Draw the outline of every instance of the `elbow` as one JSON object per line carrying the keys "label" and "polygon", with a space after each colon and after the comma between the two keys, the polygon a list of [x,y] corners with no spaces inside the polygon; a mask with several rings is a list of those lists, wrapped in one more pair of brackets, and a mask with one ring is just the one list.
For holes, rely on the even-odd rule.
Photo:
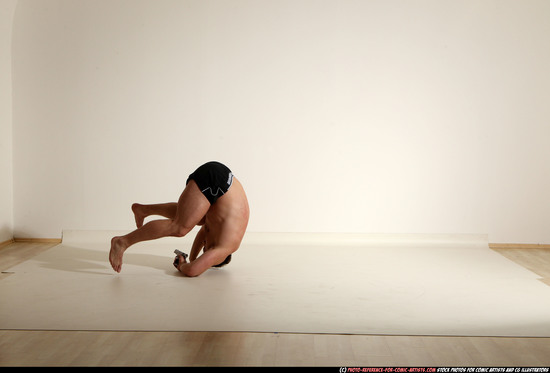
{"label": "elbow", "polygon": [[192,265],[184,269],[182,272],[186,277],[195,277],[199,276],[202,272],[203,271],[198,271],[196,267]]}

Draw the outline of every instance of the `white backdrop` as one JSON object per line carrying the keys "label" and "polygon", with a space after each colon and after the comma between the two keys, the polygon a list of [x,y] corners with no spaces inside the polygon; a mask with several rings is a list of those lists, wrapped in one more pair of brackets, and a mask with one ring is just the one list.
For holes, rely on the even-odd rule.
{"label": "white backdrop", "polygon": [[459,233],[487,233],[491,242],[550,243],[550,73],[550,1],[515,1],[393,0],[215,0],[19,0],[13,24],[12,59],[13,63],[14,235],[18,237],[60,237],[62,229],[132,229],[131,203],[176,201],[190,172],[203,162],[216,159],[227,164],[246,187],[251,207],[250,232]]}

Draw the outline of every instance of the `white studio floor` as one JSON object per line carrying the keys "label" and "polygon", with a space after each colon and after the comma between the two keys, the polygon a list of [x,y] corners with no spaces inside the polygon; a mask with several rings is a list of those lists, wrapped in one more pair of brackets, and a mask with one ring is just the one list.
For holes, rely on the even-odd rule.
{"label": "white studio floor", "polygon": [[108,260],[110,238],[121,232],[88,232],[72,231],[65,233],[61,244],[9,270],[12,274],[0,282],[0,329],[67,330],[206,331],[274,332],[305,333],[415,335],[550,337],[550,287],[538,280],[538,276],[489,249],[484,236],[372,236],[313,234],[249,234],[229,265],[221,269],[211,269],[197,278],[182,277],[172,265],[174,248],[188,252],[193,235],[182,239],[164,239],[136,245],[126,252],[121,274],[113,273]]}

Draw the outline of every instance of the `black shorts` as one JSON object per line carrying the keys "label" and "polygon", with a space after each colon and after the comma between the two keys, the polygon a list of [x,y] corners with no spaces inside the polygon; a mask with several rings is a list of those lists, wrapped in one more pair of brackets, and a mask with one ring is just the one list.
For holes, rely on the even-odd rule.
{"label": "black shorts", "polygon": [[213,205],[217,200],[227,192],[231,186],[233,181],[233,175],[230,169],[224,165],[218,162],[212,161],[201,166],[188,177],[186,184],[188,184],[190,180],[194,180],[203,194],[208,200]]}

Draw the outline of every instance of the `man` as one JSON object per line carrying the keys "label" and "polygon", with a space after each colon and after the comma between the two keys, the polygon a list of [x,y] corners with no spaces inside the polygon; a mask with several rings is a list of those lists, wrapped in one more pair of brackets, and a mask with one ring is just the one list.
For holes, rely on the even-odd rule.
{"label": "man", "polygon": [[[212,266],[218,266],[229,262],[231,256],[239,247],[246,230],[249,218],[249,207],[245,192],[241,184],[233,175],[229,168],[218,162],[208,162],[197,169],[187,180],[186,186],[177,203],[169,203],[149,205],[133,204],[132,208],[138,228],[125,236],[113,237],[109,257],[111,265],[116,272],[121,272],[123,254],[127,248],[136,243],[168,236],[183,237],[197,225],[202,225],[193,243],[189,257],[189,262],[182,256],[178,255],[177,269],[186,276],[194,277],[200,275]],[[158,215],[167,218],[153,221],[143,224],[145,218],[151,215]],[[198,256],[202,248],[203,254]]]}

